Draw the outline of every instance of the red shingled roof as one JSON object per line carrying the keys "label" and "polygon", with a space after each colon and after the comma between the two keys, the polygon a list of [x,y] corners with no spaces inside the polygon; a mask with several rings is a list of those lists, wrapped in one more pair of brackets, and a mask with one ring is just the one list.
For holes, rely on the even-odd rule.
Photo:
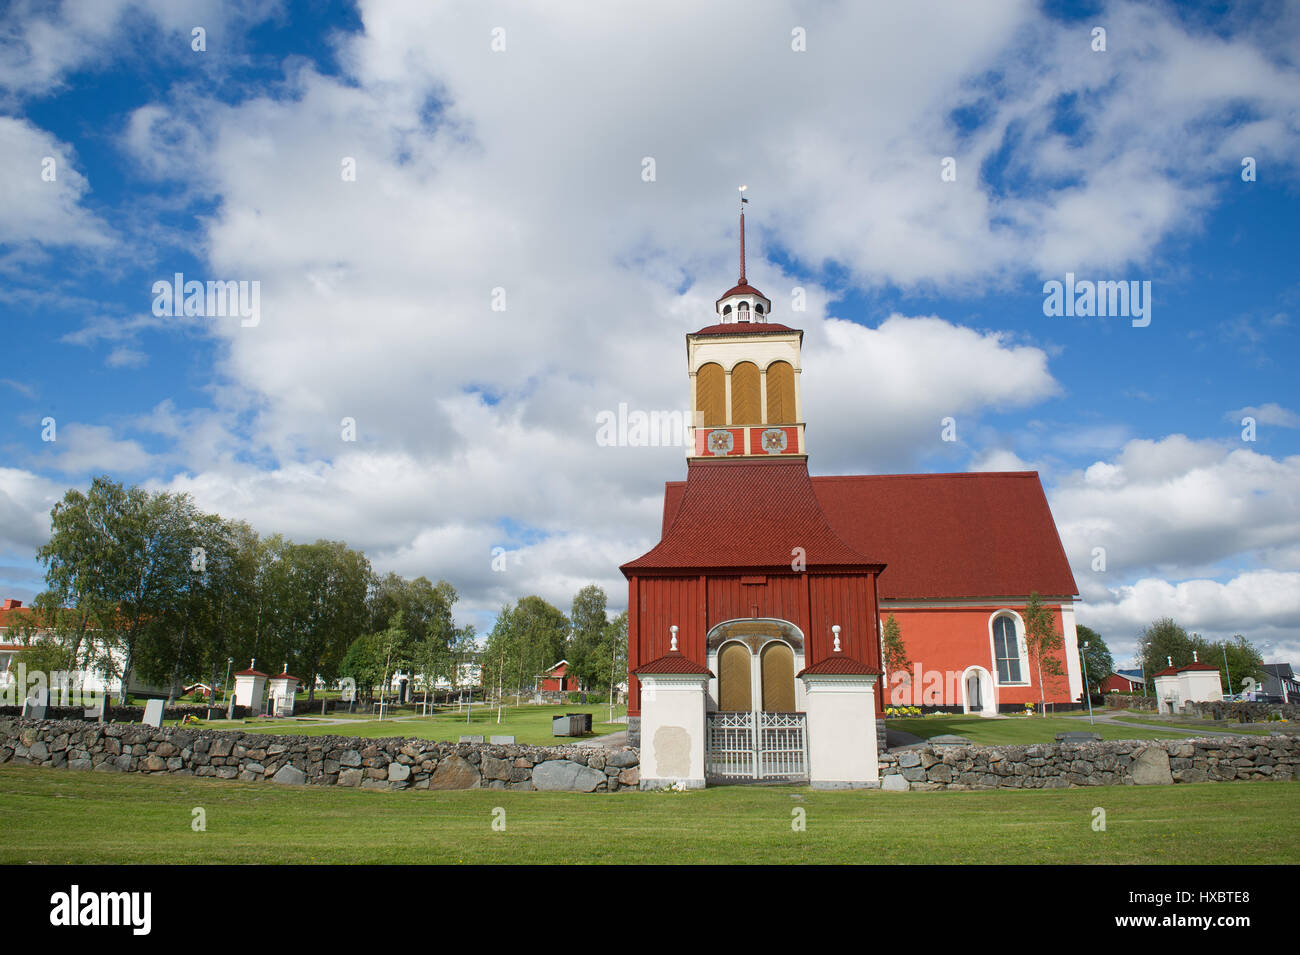
{"label": "red shingled roof", "polygon": [[[811,484],[831,527],[849,546],[887,564],[878,581],[881,599],[906,599],[1023,596],[1033,591],[1052,596],[1071,596],[1079,593],[1036,472],[1012,472],[812,477]],[[684,482],[669,482],[666,487],[663,527],[665,535],[683,505]]]}
{"label": "red shingled roof", "polygon": [[694,333],[696,335],[745,335],[788,333],[799,331],[785,325],[777,323],[749,322],[742,322],[734,321],[729,323],[717,324],[705,327]]}
{"label": "red shingled roof", "polygon": [[794,547],[803,547],[808,567],[847,566],[879,566],[883,561],[866,557],[837,536],[818,502],[804,459],[778,459],[774,460],[691,460],[688,465],[688,478],[672,521],[658,545],[641,557],[622,566],[625,574],[644,569],[790,567]]}
{"label": "red shingled roof", "polygon": [[712,672],[706,667],[687,658],[679,651],[672,651],[654,660],[639,666],[633,671],[636,675],[645,674],[706,674],[712,677]]}
{"label": "red shingled roof", "polygon": [[806,674],[819,675],[882,675],[882,671],[861,662],[841,652],[832,654],[818,663],[807,667],[797,675],[802,676]]}
{"label": "red shingled roof", "polygon": [[733,295],[751,295],[769,301],[765,295],[755,288],[750,285],[746,282],[742,282],[725,292],[717,301],[719,303],[724,299]]}
{"label": "red shingled roof", "polygon": [[253,676],[268,677],[269,675],[261,671],[258,671],[254,669],[245,669],[247,670],[235,672],[234,676],[247,675]]}

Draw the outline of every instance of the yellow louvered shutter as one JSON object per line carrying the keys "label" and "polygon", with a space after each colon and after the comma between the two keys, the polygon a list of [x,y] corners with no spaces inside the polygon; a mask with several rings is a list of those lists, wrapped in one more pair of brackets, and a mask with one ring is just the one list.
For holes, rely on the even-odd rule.
{"label": "yellow louvered shutter", "polygon": [[777,361],[768,366],[766,374],[767,409],[767,424],[796,424],[796,412],[794,396],[794,373],[791,365],[783,361]]}
{"label": "yellow louvered shutter", "polygon": [[733,368],[731,378],[731,399],[732,415],[731,424],[736,425],[757,425],[762,423],[760,400],[760,374],[756,365],[749,362],[741,362]]}
{"label": "yellow louvered shutter", "polygon": [[696,410],[702,414],[702,425],[706,427],[720,426],[725,424],[725,378],[721,364],[709,363],[700,367],[696,381],[697,403]]}

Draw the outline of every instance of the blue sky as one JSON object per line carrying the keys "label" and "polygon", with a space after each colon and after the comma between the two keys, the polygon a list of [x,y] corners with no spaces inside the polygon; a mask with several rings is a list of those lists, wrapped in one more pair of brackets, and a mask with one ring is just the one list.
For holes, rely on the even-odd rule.
{"label": "blue sky", "polygon": [[[501,602],[535,591],[562,605],[593,579],[624,603],[617,565],[646,549],[657,532],[662,482],[683,476],[681,449],[598,448],[592,423],[601,409],[682,407],[687,395],[680,336],[711,321],[712,300],[734,280],[736,184],[749,184],[750,280],[774,299],[774,318],[807,329],[804,383],[814,473],[1033,468],[1041,472],[1084,598],[1079,613],[1125,655],[1142,623],[1166,613],[1212,636],[1244,631],[1282,656],[1300,656],[1300,410],[1294,367],[1298,341],[1300,14],[1286,4],[956,4],[930,19],[916,11],[664,6],[653,23],[577,5],[417,5],[115,0],[98,4],[11,4],[0,27],[0,143],[10,185],[0,195],[0,307],[8,360],[0,378],[0,589],[27,598],[41,586],[34,560],[53,500],[97,474],[192,493],[202,506],[296,538],[337,537],[364,548],[380,569],[448,578],[463,591],[462,616],[485,627]],[[260,281],[264,299],[256,329],[225,318],[155,318],[150,286],[178,271],[188,278]],[[1078,278],[1151,282],[1152,322],[1044,316],[1044,281]],[[960,441],[939,442],[939,418],[955,417]],[[493,546],[513,551],[507,572],[490,568]],[[1088,569],[1093,546],[1111,556],[1104,576]],[[339,441],[342,416],[359,421],[358,441]],[[808,312],[790,313],[792,288],[808,289]],[[1242,441],[1241,415],[1257,418],[1256,441]],[[43,418],[57,420],[58,441],[41,441]],[[56,183],[39,178],[45,156],[56,158]],[[956,182],[940,179],[943,157],[956,158]],[[1257,181],[1242,181],[1242,157],[1256,159]],[[338,176],[347,156],[358,162],[355,183]],[[206,29],[206,50],[190,49],[194,25]],[[1107,50],[1091,49],[1095,26],[1106,28]],[[498,287],[511,303],[503,313],[488,304]],[[792,29],[806,30],[806,50],[792,49]]]}

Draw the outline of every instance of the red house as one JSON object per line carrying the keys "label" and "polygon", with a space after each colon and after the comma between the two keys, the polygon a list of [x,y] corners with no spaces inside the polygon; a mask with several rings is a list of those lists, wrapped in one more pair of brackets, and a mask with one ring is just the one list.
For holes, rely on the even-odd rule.
{"label": "red house", "polygon": [[[716,301],[717,322],[685,336],[694,424],[685,480],[666,483],[660,543],[620,568],[629,582],[629,733],[638,739],[641,705],[637,667],[668,655],[675,626],[678,651],[690,662],[708,670],[708,718],[731,713],[801,713],[806,701],[800,671],[828,664],[837,628],[843,655],[883,675],[875,699],[879,714],[888,705],[920,705],[991,714],[1040,701],[1039,676],[1027,653],[1021,611],[1031,591],[1039,594],[1063,639],[1061,676],[1043,675],[1047,702],[1069,705],[1083,696],[1072,602],[1078,591],[1036,472],[810,477],[800,391],[802,331],[771,321],[771,301],[745,281],[743,212],[739,283]],[[897,619],[911,668],[884,674],[881,626],[890,613]],[[844,413],[870,415],[871,409],[844,409]]]}
{"label": "red house", "polygon": [[540,677],[538,687],[541,692],[568,692],[580,689],[577,680],[568,676],[567,669],[569,664],[567,660],[562,660],[549,668]]}

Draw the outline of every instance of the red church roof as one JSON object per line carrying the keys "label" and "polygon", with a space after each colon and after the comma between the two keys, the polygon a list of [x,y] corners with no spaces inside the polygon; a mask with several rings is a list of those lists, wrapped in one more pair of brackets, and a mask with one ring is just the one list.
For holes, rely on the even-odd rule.
{"label": "red church roof", "polygon": [[[880,599],[956,598],[1022,596],[1034,591],[1050,596],[1072,596],[1079,593],[1036,472],[1009,472],[812,477],[810,482],[831,529],[850,547],[888,565],[879,577]],[[664,537],[684,506],[685,482],[669,482],[665,488]]]}
{"label": "red church roof", "polygon": [[659,544],[643,556],[622,566],[625,573],[651,569],[726,568],[754,567],[789,568],[797,546],[803,548],[808,566],[877,566],[882,562],[863,555],[837,536],[817,500],[804,459],[781,459],[775,460],[689,461],[687,482],[681,488],[671,522],[665,512],[665,531]]}
{"label": "red church roof", "polygon": [[696,331],[694,335],[747,335],[789,333],[799,331],[780,323],[746,322],[735,321],[727,323],[711,325]]}

